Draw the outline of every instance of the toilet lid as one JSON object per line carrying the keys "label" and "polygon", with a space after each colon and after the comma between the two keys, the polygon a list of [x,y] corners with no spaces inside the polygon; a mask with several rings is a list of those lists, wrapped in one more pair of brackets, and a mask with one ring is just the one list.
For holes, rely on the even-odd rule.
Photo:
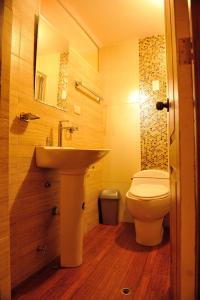
{"label": "toilet lid", "polygon": [[138,184],[134,186],[131,187],[130,192],[132,195],[137,197],[144,198],[148,199],[161,197],[169,195],[168,194],[169,190],[165,185],[157,184],[147,184],[142,183],[144,184]]}

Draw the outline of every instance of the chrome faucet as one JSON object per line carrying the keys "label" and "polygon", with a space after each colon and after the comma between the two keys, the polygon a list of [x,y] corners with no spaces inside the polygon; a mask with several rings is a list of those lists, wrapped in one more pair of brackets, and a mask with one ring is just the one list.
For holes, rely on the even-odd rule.
{"label": "chrome faucet", "polygon": [[59,121],[58,130],[58,146],[61,147],[62,147],[62,133],[64,129],[68,131],[69,131],[69,132],[71,135],[74,131],[78,131],[79,129],[78,127],[70,126],[63,126],[63,123],[69,122],[69,120],[61,120],[63,121]]}
{"label": "chrome faucet", "polygon": [[61,120],[60,122],[59,120],[58,129],[58,146],[61,147],[62,147],[62,131],[65,129],[67,129],[67,127],[62,125],[64,124],[62,123],[69,122],[69,120]]}

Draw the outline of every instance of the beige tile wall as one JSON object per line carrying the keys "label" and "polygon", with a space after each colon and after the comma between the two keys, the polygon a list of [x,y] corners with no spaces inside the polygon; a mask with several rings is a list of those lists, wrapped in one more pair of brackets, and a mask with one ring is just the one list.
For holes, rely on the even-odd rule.
{"label": "beige tile wall", "polygon": [[[91,67],[71,48],[69,56],[69,101],[66,112],[47,106],[33,100],[33,62],[34,28],[34,14],[38,8],[38,3],[34,0],[13,0],[13,13],[11,69],[10,114],[10,202],[11,238],[11,263],[12,287],[17,285],[46,264],[59,254],[59,217],[51,215],[52,206],[59,205],[59,178],[57,172],[38,169],[35,164],[35,145],[44,145],[47,136],[53,134],[53,144],[57,146],[57,129],[59,120],[69,119],[71,124],[79,127],[79,131],[74,133],[71,139],[66,135],[64,141],[66,145],[80,147],[102,147],[103,137],[103,116],[102,105],[96,103],[74,89],[74,80],[81,80],[97,93],[101,93],[99,74]],[[85,232],[98,223],[97,202],[98,193],[101,187],[101,164],[99,163],[89,170],[86,177],[86,200],[85,223]],[[27,124],[18,120],[17,116],[21,112],[31,112],[39,115],[40,119]],[[81,107],[81,115],[73,114],[74,103]],[[46,246],[46,254],[35,251],[40,244]],[[44,185],[46,181],[51,181],[51,188],[47,189]]]}
{"label": "beige tile wall", "polygon": [[0,6],[0,37],[1,41],[0,52],[0,58],[1,68],[0,73],[1,77],[0,94],[0,300],[6,300],[10,299],[10,247],[9,230],[8,195],[8,129],[9,123],[8,119],[9,115],[9,108],[8,104],[9,98],[9,81],[10,59],[10,53],[9,53],[11,38],[11,9],[9,1],[1,1]]}
{"label": "beige tile wall", "polygon": [[138,38],[133,38],[112,46],[100,49],[100,70],[102,78],[103,89],[105,100],[106,127],[105,144],[112,150],[106,158],[103,170],[103,184],[104,188],[114,188],[120,190],[122,197],[120,204],[120,221],[132,221],[132,218],[130,217],[126,208],[125,195],[130,186],[133,174],[140,170],[140,112],[138,92],[139,90],[139,63]]}

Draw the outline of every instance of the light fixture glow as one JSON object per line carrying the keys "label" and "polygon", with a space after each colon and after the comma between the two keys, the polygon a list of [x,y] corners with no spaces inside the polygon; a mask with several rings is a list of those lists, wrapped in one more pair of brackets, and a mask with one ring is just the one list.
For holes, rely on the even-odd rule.
{"label": "light fixture glow", "polygon": [[128,102],[134,104],[139,103],[139,97],[140,99],[139,94],[140,93],[136,90],[132,91],[131,91],[128,97]]}
{"label": "light fixture glow", "polygon": [[140,101],[141,102],[145,102],[148,98],[148,96],[142,92],[141,91],[139,95]]}

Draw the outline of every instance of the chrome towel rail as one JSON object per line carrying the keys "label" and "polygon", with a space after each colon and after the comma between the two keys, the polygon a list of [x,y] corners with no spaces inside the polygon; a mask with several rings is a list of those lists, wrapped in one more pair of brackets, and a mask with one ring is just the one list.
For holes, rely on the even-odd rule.
{"label": "chrome towel rail", "polygon": [[94,100],[99,103],[103,100],[103,98],[90,89],[84,85],[83,85],[81,81],[75,81],[75,88],[79,90],[81,92]]}

